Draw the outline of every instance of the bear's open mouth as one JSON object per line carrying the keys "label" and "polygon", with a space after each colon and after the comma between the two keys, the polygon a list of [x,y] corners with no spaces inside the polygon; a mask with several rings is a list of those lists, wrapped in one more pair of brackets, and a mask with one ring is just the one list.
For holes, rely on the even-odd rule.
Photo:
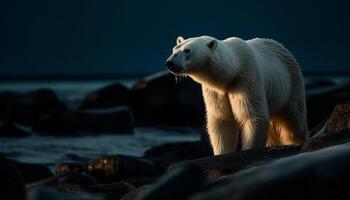
{"label": "bear's open mouth", "polygon": [[174,74],[179,74],[183,72],[185,68],[181,66],[177,65],[170,65],[172,66],[168,66],[168,71],[169,71]]}

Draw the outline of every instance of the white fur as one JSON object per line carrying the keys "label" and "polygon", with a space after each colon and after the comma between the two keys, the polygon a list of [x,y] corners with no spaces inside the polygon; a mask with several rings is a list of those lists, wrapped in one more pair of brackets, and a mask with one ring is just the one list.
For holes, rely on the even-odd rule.
{"label": "white fur", "polygon": [[[207,36],[185,39],[177,39],[177,46],[174,47],[172,56],[176,54],[177,62],[184,66],[184,71],[176,75],[187,75],[202,85],[203,95],[207,113],[207,128],[215,155],[236,151],[241,137],[242,150],[267,146],[302,143],[307,136],[306,110],[303,79],[298,65],[292,54],[280,44],[274,40],[258,38],[246,41],[234,37],[222,40]],[[183,49],[190,49],[192,53],[184,55]]]}

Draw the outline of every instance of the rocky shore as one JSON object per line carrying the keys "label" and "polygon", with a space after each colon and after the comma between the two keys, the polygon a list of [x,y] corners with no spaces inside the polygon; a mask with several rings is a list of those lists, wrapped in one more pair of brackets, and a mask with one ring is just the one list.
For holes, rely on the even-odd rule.
{"label": "rocky shore", "polygon": [[20,93],[13,91],[0,91],[0,137],[9,137],[14,138],[29,137],[33,134],[59,136],[78,136],[84,134],[133,134],[135,126],[164,126],[172,128],[187,126],[196,127],[202,130],[202,136],[200,141],[169,143],[147,149],[141,157],[122,155],[113,155],[105,156],[85,162],[71,163],[57,163],[54,172],[44,165],[23,163],[10,159],[4,155],[0,155],[0,199],[39,200],[53,199],[66,200],[119,200],[147,200],[182,199],[186,200],[267,199],[326,199],[347,196],[346,187],[350,174],[350,100],[350,81],[339,82],[328,79],[310,77],[306,82],[306,88],[309,126],[311,131],[310,137],[305,144],[249,150],[217,156],[213,156],[209,145],[204,127],[204,107],[200,86],[189,79],[184,79],[176,83],[174,77],[165,71],[136,81],[131,88],[115,83],[91,92],[82,101],[78,108],[69,108],[52,90],[42,89],[26,93]]}

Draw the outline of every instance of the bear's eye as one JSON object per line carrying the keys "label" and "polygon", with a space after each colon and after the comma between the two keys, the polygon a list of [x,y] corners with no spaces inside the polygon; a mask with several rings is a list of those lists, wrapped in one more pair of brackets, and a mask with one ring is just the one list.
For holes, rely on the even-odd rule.
{"label": "bear's eye", "polygon": [[189,49],[184,49],[183,52],[187,53],[187,54],[191,52],[191,50]]}

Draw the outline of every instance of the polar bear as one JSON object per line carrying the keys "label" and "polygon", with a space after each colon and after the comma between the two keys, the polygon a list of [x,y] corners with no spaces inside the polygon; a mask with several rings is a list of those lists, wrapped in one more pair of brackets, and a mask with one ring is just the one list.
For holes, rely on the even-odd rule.
{"label": "polar bear", "polygon": [[226,153],[268,146],[274,146],[303,143],[308,135],[308,130],[306,118],[306,111],[304,83],[301,71],[297,62],[292,54],[281,44],[271,39],[256,38],[246,41],[236,37],[231,37],[224,40],[219,40],[209,36],[202,36],[186,39],[178,37],[175,46],[172,51],[172,55],[168,58],[165,64],[170,72],[178,76],[189,76],[195,81],[201,84],[206,109],[207,121],[207,127],[214,154],[218,155]]}

